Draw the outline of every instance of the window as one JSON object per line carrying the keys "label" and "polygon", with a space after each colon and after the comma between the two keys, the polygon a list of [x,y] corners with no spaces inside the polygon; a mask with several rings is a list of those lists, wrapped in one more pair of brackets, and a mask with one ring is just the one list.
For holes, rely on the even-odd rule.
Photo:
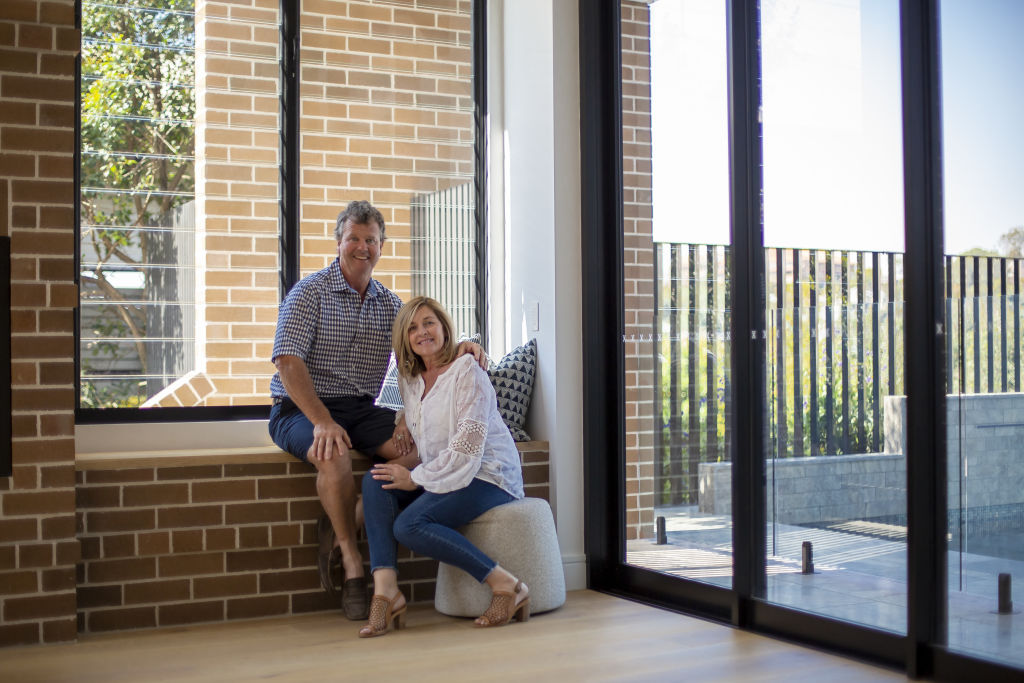
{"label": "window", "polygon": [[[419,293],[434,296],[448,308],[459,335],[479,332],[476,310],[475,226],[472,16],[470,2],[421,2],[414,8],[387,2],[347,2],[311,6],[303,12],[301,43],[301,188],[300,266],[303,275],[319,270],[336,257],[333,235],[338,208],[353,199],[366,198],[382,211],[387,227],[383,254],[374,276],[404,300]],[[343,16],[337,5],[347,6]]]}
{"label": "window", "polygon": [[195,315],[195,303],[188,286],[194,279],[195,202],[195,152],[196,76],[195,19],[192,0],[167,0],[163,11],[126,5],[83,2],[81,110],[81,343],[81,406],[86,407],[138,407],[167,386],[175,375],[195,367],[194,352],[180,330],[186,318]]}
{"label": "window", "polygon": [[[374,275],[402,298],[429,293],[447,305],[462,333],[481,332],[482,248],[478,227],[474,106],[473,3],[435,1],[413,9],[380,0],[307,4],[301,18],[299,69],[290,75],[282,25],[298,18],[282,16],[277,0],[196,3],[192,0],[138,0],[114,4],[85,0],[82,5],[79,412],[80,421],[179,419],[183,408],[216,408],[204,415],[261,416],[269,399],[270,360],[279,299],[295,279],[322,268],[336,257],[333,229],[337,214],[351,199],[368,199],[384,212],[388,240]],[[299,137],[286,135],[288,89],[300,90]],[[297,230],[285,229],[288,208],[282,200],[289,185],[299,188]],[[179,408],[143,413],[136,408]]]}

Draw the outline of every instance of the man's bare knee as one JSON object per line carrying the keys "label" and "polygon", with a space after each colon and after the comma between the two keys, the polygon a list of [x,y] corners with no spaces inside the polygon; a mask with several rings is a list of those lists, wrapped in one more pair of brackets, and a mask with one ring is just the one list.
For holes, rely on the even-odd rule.
{"label": "man's bare knee", "polygon": [[353,475],[351,459],[346,455],[342,456],[335,456],[329,460],[317,461],[316,466],[318,473],[318,485],[326,485],[333,488],[344,485],[351,480]]}

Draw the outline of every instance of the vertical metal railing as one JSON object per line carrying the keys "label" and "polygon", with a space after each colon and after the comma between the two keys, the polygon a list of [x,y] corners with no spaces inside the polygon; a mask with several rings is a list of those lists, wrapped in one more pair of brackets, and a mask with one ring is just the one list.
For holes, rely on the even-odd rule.
{"label": "vertical metal railing", "polygon": [[[894,316],[899,302],[894,299],[896,256],[875,252],[779,249],[766,250],[769,334],[769,347],[773,358],[768,379],[768,390],[771,402],[774,453],[780,457],[879,451],[885,438],[882,427],[884,396],[894,393],[897,386],[895,368],[898,344],[890,343],[898,328],[892,323],[886,336],[886,320]],[[888,291],[889,301],[881,299]]]}
{"label": "vertical metal railing", "polygon": [[655,477],[659,501],[673,504],[694,502],[699,463],[726,459],[731,435],[727,411],[729,404],[729,294],[727,286],[730,269],[728,249],[720,245],[658,244],[655,256],[657,279],[655,294],[658,307],[658,357],[655,362],[661,381],[660,392],[661,424],[656,445],[659,454]]}
{"label": "vertical metal railing", "polygon": [[[884,397],[903,394],[903,257],[902,253],[768,248],[765,253],[769,360],[766,405],[769,410],[775,458],[877,452],[884,450]],[[727,460],[730,435],[729,404],[729,249],[724,245],[655,244],[657,320],[661,419],[656,472],[659,504],[696,503],[699,463]],[[948,392],[953,393],[1021,392],[1020,266],[1023,259],[970,255],[945,258]]]}
{"label": "vertical metal railing", "polygon": [[945,261],[946,269],[945,288],[948,329],[946,349],[950,393],[1000,393],[1021,391],[1021,356],[1020,259],[984,256],[946,256]]}
{"label": "vertical metal railing", "polygon": [[452,318],[458,335],[470,335],[481,331],[478,325],[476,271],[475,195],[473,183],[463,183],[438,192],[414,196],[410,202],[411,288],[413,295],[426,295],[436,298],[445,306]]}

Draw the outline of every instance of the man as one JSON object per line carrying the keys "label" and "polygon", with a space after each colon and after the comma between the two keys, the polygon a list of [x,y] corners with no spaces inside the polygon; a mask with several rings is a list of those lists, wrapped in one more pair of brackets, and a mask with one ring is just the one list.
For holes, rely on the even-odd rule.
{"label": "man", "polygon": [[[338,256],[328,267],[301,280],[289,291],[280,308],[272,359],[278,369],[271,381],[272,405],[268,430],[277,446],[317,468],[317,493],[335,534],[345,578],[341,604],[348,619],[363,620],[368,616],[368,599],[362,559],[356,543],[356,488],[353,480],[350,450],[355,449],[370,457],[392,460],[411,468],[419,462],[407,431],[395,434],[395,412],[373,404],[385,375],[391,351],[391,328],[402,301],[371,276],[385,239],[385,223],[380,212],[366,201],[352,201],[338,217],[335,232]],[[480,361],[485,357],[478,344],[464,345]],[[321,577],[324,581],[327,561],[321,546]]]}

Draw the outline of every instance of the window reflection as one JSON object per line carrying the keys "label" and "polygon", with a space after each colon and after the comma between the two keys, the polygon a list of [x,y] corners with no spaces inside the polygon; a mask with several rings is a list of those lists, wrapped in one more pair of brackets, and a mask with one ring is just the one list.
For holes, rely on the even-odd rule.
{"label": "window reflection", "polygon": [[622,2],[624,188],[626,217],[627,421],[627,562],[665,574],[729,587],[732,583],[732,532],[730,447],[732,423],[730,412],[730,290],[728,138],[725,2],[701,0],[659,0],[653,3]]}
{"label": "window reflection", "polygon": [[765,276],[767,338],[765,414],[769,432],[766,436],[767,599],[783,605],[898,633],[906,631],[906,436],[900,431],[903,406],[903,225],[898,2],[878,0],[847,0],[826,3],[796,0],[761,3]]}

